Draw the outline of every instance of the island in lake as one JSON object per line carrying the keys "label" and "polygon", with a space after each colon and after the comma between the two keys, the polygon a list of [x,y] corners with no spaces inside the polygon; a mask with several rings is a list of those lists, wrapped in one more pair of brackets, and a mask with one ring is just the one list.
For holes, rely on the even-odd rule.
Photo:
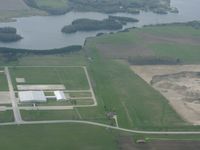
{"label": "island in lake", "polygon": [[17,33],[17,29],[12,27],[4,27],[0,28],[0,42],[13,42],[21,40],[23,38],[18,34]]}
{"label": "island in lake", "polygon": [[62,32],[67,33],[74,33],[78,31],[89,31],[106,30],[118,30],[123,28],[123,25],[127,24],[129,22],[138,22],[138,20],[133,18],[125,17],[113,16],[109,16],[109,18],[107,19],[102,20],[84,19],[78,19],[74,21],[73,21],[71,25],[64,26],[62,29]]}

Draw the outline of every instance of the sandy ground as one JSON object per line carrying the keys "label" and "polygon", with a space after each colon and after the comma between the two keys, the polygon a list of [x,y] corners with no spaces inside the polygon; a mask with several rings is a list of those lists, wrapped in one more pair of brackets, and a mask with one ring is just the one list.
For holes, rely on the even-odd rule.
{"label": "sandy ground", "polygon": [[157,90],[165,97],[169,100],[169,102],[171,105],[182,118],[192,124],[196,125],[200,125],[200,65],[175,65],[171,66],[165,65],[159,65],[155,66],[133,66],[131,67],[133,71],[146,81],[146,82],[150,84]]}
{"label": "sandy ground", "polygon": [[0,10],[28,10],[29,8],[24,2],[23,0],[0,0]]}
{"label": "sandy ground", "polygon": [[9,92],[0,92],[0,104],[7,104],[11,103],[10,96],[9,97]]}
{"label": "sandy ground", "polygon": [[151,82],[153,76],[157,75],[161,75],[172,74],[181,72],[188,71],[200,72],[200,65],[153,65],[137,66],[133,66],[135,65],[131,66],[132,70],[137,74],[143,78],[146,82],[150,83],[150,80]]}

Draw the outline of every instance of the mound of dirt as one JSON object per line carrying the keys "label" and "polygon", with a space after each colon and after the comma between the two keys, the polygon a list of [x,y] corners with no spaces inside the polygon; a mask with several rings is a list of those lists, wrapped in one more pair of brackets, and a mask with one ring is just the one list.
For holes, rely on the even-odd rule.
{"label": "mound of dirt", "polygon": [[[188,72],[184,71],[186,72],[174,73],[176,74],[159,75],[153,76],[153,77],[151,81],[152,87],[153,85],[156,89],[171,90],[172,90],[178,94],[180,94],[182,98],[182,100],[190,102],[197,101],[199,101],[200,103],[200,91],[199,89],[198,91],[198,86],[200,90],[200,82],[199,84],[198,80],[200,80],[200,72]],[[195,87],[190,85],[190,83],[195,82],[196,80],[196,84]],[[195,88],[196,86],[197,88]]]}
{"label": "mound of dirt", "polygon": [[155,89],[161,93],[169,102],[170,104],[179,115],[186,121],[192,124],[196,125],[200,125],[200,65],[160,65],[156,66],[149,65],[147,66],[131,66],[135,73],[136,73],[148,83]]}

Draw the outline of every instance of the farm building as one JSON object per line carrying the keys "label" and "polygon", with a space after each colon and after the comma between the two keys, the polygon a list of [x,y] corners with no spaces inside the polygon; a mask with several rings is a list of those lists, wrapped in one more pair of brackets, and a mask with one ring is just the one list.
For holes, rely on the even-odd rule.
{"label": "farm building", "polygon": [[43,91],[22,91],[17,94],[19,94],[19,98],[20,102],[46,102],[47,100],[47,99]]}
{"label": "farm building", "polygon": [[66,94],[62,91],[54,91],[54,93],[56,97],[57,101],[68,100],[70,99],[69,94],[68,95],[64,95]]}

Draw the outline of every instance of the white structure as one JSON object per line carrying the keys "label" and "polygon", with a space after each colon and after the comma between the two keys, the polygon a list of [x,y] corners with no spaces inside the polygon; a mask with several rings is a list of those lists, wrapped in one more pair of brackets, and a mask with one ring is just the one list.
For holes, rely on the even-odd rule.
{"label": "white structure", "polygon": [[56,97],[57,101],[61,101],[68,100],[70,99],[69,95],[69,93],[67,97],[63,91],[54,91],[54,93]]}
{"label": "white structure", "polygon": [[26,83],[25,78],[16,78],[16,82],[19,83],[25,83],[25,81]]}
{"label": "white structure", "polygon": [[47,100],[47,99],[43,91],[22,91],[18,93],[20,102],[46,102]]}

